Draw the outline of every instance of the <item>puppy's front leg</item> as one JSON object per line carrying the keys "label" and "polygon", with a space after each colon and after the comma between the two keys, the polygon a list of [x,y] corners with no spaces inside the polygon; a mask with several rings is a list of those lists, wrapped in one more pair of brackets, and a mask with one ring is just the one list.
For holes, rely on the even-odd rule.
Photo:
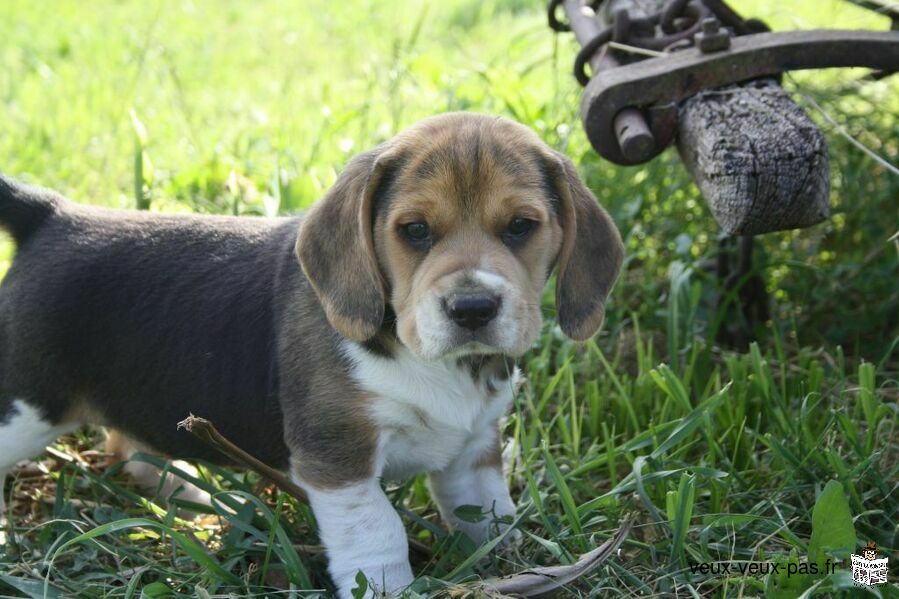
{"label": "puppy's front leg", "polygon": [[408,586],[413,580],[408,554],[408,542],[402,522],[381,488],[376,477],[334,488],[319,488],[305,483],[295,475],[294,479],[307,492],[310,504],[318,522],[320,536],[329,557],[329,571],[342,599],[352,598],[351,591],[357,586],[355,578],[360,569],[369,581],[369,591],[366,597],[379,596],[373,591],[394,593]]}
{"label": "puppy's front leg", "polygon": [[[479,451],[468,451],[459,456],[445,468],[429,475],[431,490],[443,518],[452,528],[462,531],[479,545],[489,539],[497,532],[502,533],[508,528],[507,524],[494,525],[494,517],[515,516],[516,508],[503,475],[501,453],[498,442],[494,441],[490,449]],[[480,506],[487,515],[478,522],[471,522],[458,517],[455,513],[458,508],[465,505]],[[514,542],[522,535],[519,531],[513,531],[507,539]]]}

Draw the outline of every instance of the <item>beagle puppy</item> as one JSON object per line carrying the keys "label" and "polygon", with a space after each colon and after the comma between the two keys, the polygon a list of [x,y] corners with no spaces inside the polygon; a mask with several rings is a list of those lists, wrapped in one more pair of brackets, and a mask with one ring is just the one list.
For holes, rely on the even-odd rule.
{"label": "beagle puppy", "polygon": [[557,265],[556,304],[560,329],[574,340],[588,340],[601,325],[607,297],[620,270],[623,248],[617,229],[564,156],[548,148],[532,131],[507,119],[454,112],[424,120],[389,141],[353,159],[324,198],[301,218],[260,218],[158,214],[75,205],[54,193],[0,178],[0,222],[17,244],[17,254],[0,288],[0,476],[59,436],[85,423],[114,428],[139,445],[171,457],[220,462],[223,456],[175,426],[191,412],[212,420],[225,435],[263,461],[286,470],[307,493],[329,558],[329,571],[341,597],[350,597],[357,571],[362,571],[376,590],[396,593],[413,580],[404,528],[379,481],[428,472],[432,494],[446,523],[481,543],[497,530],[490,517],[476,524],[456,517],[457,507],[476,504],[495,516],[515,515],[515,507],[502,473],[498,424],[512,400],[520,374],[512,362],[533,346],[541,327],[541,293],[552,270]]}

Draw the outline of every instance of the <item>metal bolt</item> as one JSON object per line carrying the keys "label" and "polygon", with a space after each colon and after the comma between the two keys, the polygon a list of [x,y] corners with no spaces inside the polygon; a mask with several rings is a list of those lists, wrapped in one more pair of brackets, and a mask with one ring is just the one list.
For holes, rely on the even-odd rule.
{"label": "metal bolt", "polygon": [[621,110],[615,117],[613,123],[616,136],[623,156],[635,164],[645,162],[654,156],[656,148],[655,138],[647,123],[643,114],[637,108],[629,107]]}
{"label": "metal bolt", "polygon": [[730,32],[725,28],[721,28],[718,20],[713,17],[705,18],[701,23],[701,31],[695,34],[694,38],[696,46],[704,53],[709,53],[727,50],[730,46]]}
{"label": "metal bolt", "polygon": [[718,32],[720,28],[720,23],[716,18],[712,17],[704,18],[701,24],[702,32],[705,34],[713,34]]}

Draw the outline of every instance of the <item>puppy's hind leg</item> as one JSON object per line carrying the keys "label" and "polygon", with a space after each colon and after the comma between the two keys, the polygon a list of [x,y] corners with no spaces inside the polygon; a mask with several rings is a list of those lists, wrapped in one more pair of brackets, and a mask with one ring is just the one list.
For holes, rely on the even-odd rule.
{"label": "puppy's hind leg", "polygon": [[0,397],[0,521],[6,514],[4,484],[6,474],[10,472],[17,462],[34,457],[43,452],[46,446],[60,436],[77,428],[78,421],[53,423],[45,417],[40,409],[22,399]]}
{"label": "puppy's hind leg", "polygon": [[[203,505],[211,505],[212,500],[209,494],[195,485],[169,472],[163,473],[155,465],[130,459],[137,453],[157,454],[144,447],[118,430],[110,429],[107,434],[106,449],[113,461],[127,461],[124,469],[139,487],[149,492],[154,492],[159,497],[166,500],[174,497]],[[193,465],[181,460],[173,460],[172,465],[194,477],[199,477],[199,473]],[[188,510],[182,510],[182,516],[193,516],[194,514]]]}

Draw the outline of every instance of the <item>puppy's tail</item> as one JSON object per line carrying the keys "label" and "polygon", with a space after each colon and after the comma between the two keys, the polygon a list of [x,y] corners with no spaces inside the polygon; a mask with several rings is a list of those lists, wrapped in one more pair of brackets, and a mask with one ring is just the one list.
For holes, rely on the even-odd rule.
{"label": "puppy's tail", "polygon": [[11,234],[17,245],[24,243],[41,225],[49,216],[56,212],[62,198],[52,191],[26,185],[4,175],[0,175],[0,226]]}

